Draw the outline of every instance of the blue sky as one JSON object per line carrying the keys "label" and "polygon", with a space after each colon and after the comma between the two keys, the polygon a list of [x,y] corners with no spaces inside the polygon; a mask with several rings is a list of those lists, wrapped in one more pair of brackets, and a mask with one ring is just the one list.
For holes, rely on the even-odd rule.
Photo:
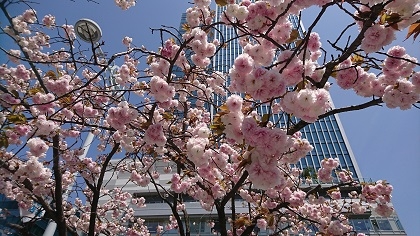
{"label": "blue sky", "polygon": [[[413,108],[407,111],[402,111],[398,109],[389,109],[385,107],[375,107],[360,111],[345,113],[340,115],[346,134],[364,177],[375,179],[385,179],[394,185],[393,202],[403,225],[409,235],[420,235],[420,203],[419,199],[420,189],[416,184],[420,179],[420,110]],[[56,16],[58,24],[68,23],[73,25],[79,18],[89,18],[97,22],[102,27],[104,44],[103,50],[111,54],[125,49],[121,42],[124,36],[132,37],[136,46],[144,45],[150,49],[157,50],[159,42],[159,34],[152,35],[149,28],[157,28],[162,25],[178,27],[181,15],[189,5],[187,1],[159,0],[161,1],[140,0],[135,7],[127,11],[122,11],[114,5],[114,1],[110,0],[103,1],[99,4],[82,0],[61,0],[59,1],[39,1],[43,3],[34,6],[40,17],[50,13]],[[330,12],[328,16],[316,30],[320,31],[321,38],[325,40],[324,34],[333,39],[339,32],[335,31],[340,23],[343,17],[335,12]],[[333,100],[336,107],[345,106],[368,100],[353,95],[351,91],[341,91],[334,86],[331,91]],[[409,55],[420,58],[420,43],[419,38],[415,43],[410,39],[402,43],[408,48]],[[314,18],[314,9],[308,14],[303,12],[304,24],[308,26],[310,20]],[[13,9],[12,15],[20,13],[19,9]],[[406,30],[399,34],[400,39],[405,36]],[[139,68],[146,68],[145,63]],[[1,64],[5,61],[1,59]]]}

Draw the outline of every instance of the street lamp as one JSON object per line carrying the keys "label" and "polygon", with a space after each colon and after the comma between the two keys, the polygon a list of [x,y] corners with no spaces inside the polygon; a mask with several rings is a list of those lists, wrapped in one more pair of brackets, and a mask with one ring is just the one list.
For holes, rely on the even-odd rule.
{"label": "street lamp", "polygon": [[[94,21],[90,19],[84,18],[82,18],[75,23],[75,32],[78,37],[82,40],[89,43],[93,43],[96,44],[101,39],[102,35],[102,31],[99,25]],[[112,86],[113,91],[114,90],[118,90],[119,88],[120,87],[116,86],[115,77],[116,72],[119,68],[120,67],[113,65],[109,65],[108,69],[110,73],[110,77],[108,78]],[[99,54],[97,55],[101,56],[105,56],[98,44]]]}
{"label": "street lamp", "polygon": [[84,18],[79,20],[75,23],[75,32],[77,36],[81,39],[86,42],[90,42],[95,43],[99,41],[102,36],[102,32],[101,29],[97,23],[92,20]]}
{"label": "street lamp", "polygon": [[[86,42],[96,44],[102,38],[102,33],[101,29],[97,23],[89,19],[84,18],[79,20],[75,23],[75,31],[76,35],[82,40]],[[79,157],[79,159],[85,158],[93,140],[94,136],[93,132],[89,132],[83,144],[83,153]],[[42,236],[53,236],[56,230],[57,226],[56,222],[50,220]],[[68,190],[71,189],[72,185],[68,186]],[[69,194],[65,194],[65,198],[67,198]]]}
{"label": "street lamp", "polygon": [[[75,24],[75,30],[76,36],[80,38],[81,40],[86,42],[95,44],[98,48],[99,52],[98,56],[104,56],[104,55],[98,43],[102,36],[102,31],[98,24],[95,21],[85,18],[78,20]],[[94,138],[94,134],[91,132],[89,132],[83,144],[83,154],[79,155],[79,159],[85,158]],[[119,68],[117,65],[111,65],[113,66],[108,66],[107,70],[111,73],[108,79],[112,86],[112,91],[119,87],[115,83],[115,76]],[[50,220],[47,227],[44,232],[43,236],[53,236],[56,230],[57,224],[52,220]],[[71,184],[68,188],[69,191],[71,189],[72,185]],[[67,199],[68,194],[64,195]],[[123,96],[122,98],[124,101],[125,99]]]}

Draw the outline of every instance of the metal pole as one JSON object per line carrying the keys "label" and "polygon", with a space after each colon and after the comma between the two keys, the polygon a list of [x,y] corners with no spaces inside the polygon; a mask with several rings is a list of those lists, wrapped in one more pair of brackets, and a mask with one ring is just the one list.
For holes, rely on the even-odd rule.
{"label": "metal pole", "polygon": [[[99,52],[97,55],[100,57],[105,57],[101,47],[100,47],[98,42],[102,35],[100,27],[93,21],[89,19],[80,19],[76,24],[76,33],[83,41],[95,43],[98,47]],[[110,74],[108,78],[111,86],[111,92],[113,93],[120,88],[115,81],[115,75],[120,67],[114,65],[110,66],[110,64],[107,69],[109,70]],[[79,156],[79,160],[85,158],[95,135],[91,132],[89,132],[83,144],[84,151],[83,154]],[[57,223],[52,220],[50,220],[46,229],[43,234],[43,236],[53,236],[57,227]],[[74,185],[72,183],[67,189],[63,200],[67,200],[69,193]],[[125,101],[125,97],[123,95],[121,100]]]}

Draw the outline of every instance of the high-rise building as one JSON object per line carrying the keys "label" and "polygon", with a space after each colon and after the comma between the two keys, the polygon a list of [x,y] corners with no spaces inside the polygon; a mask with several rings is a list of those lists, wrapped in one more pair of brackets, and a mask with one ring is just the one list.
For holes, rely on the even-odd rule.
{"label": "high-rise building", "polygon": [[39,219],[34,221],[30,221],[24,220],[25,216],[29,216],[33,217],[35,212],[38,208],[33,207],[28,210],[23,210],[19,208],[17,201],[10,200],[4,195],[0,193],[0,236],[28,235],[33,236],[41,236],[46,228],[49,220],[39,218]]}

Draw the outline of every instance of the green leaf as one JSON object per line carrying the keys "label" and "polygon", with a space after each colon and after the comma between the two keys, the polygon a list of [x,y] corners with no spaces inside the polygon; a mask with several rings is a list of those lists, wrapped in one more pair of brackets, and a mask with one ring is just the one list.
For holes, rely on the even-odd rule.
{"label": "green leaf", "polygon": [[53,78],[51,79],[56,79],[57,77],[57,76],[54,71],[50,70],[46,72],[45,76],[48,77]]}
{"label": "green leaf", "polygon": [[26,122],[26,117],[22,114],[10,114],[6,116],[6,117],[9,121],[10,122],[14,124],[21,124]]}
{"label": "green leaf", "polygon": [[172,120],[174,116],[173,115],[173,114],[169,112],[166,112],[162,114],[163,118],[166,120]]}
{"label": "green leaf", "polygon": [[215,0],[216,4],[220,6],[224,6],[228,4],[228,1],[226,0]]}
{"label": "green leaf", "polygon": [[265,125],[264,126],[266,125],[269,120],[270,116],[269,114],[264,114],[262,117],[261,123]]}
{"label": "green leaf", "polygon": [[42,93],[43,93],[43,91],[41,87],[36,87],[32,88],[28,90],[28,94],[32,96],[39,92]]}
{"label": "green leaf", "polygon": [[223,123],[221,124],[214,124],[210,125],[210,129],[217,135],[219,135],[223,134],[223,132],[225,129],[225,127]]}
{"label": "green leaf", "polygon": [[4,133],[3,132],[0,138],[0,148],[5,147],[3,148],[7,148],[9,144],[8,142],[8,138],[6,137]]}
{"label": "green leaf", "polygon": [[299,38],[299,31],[295,29],[293,29],[288,40],[287,39],[286,43],[291,43],[295,41]]}
{"label": "green leaf", "polygon": [[185,24],[181,24],[183,25],[181,26],[184,31],[189,32],[191,29],[190,25],[186,23],[183,23]]}

